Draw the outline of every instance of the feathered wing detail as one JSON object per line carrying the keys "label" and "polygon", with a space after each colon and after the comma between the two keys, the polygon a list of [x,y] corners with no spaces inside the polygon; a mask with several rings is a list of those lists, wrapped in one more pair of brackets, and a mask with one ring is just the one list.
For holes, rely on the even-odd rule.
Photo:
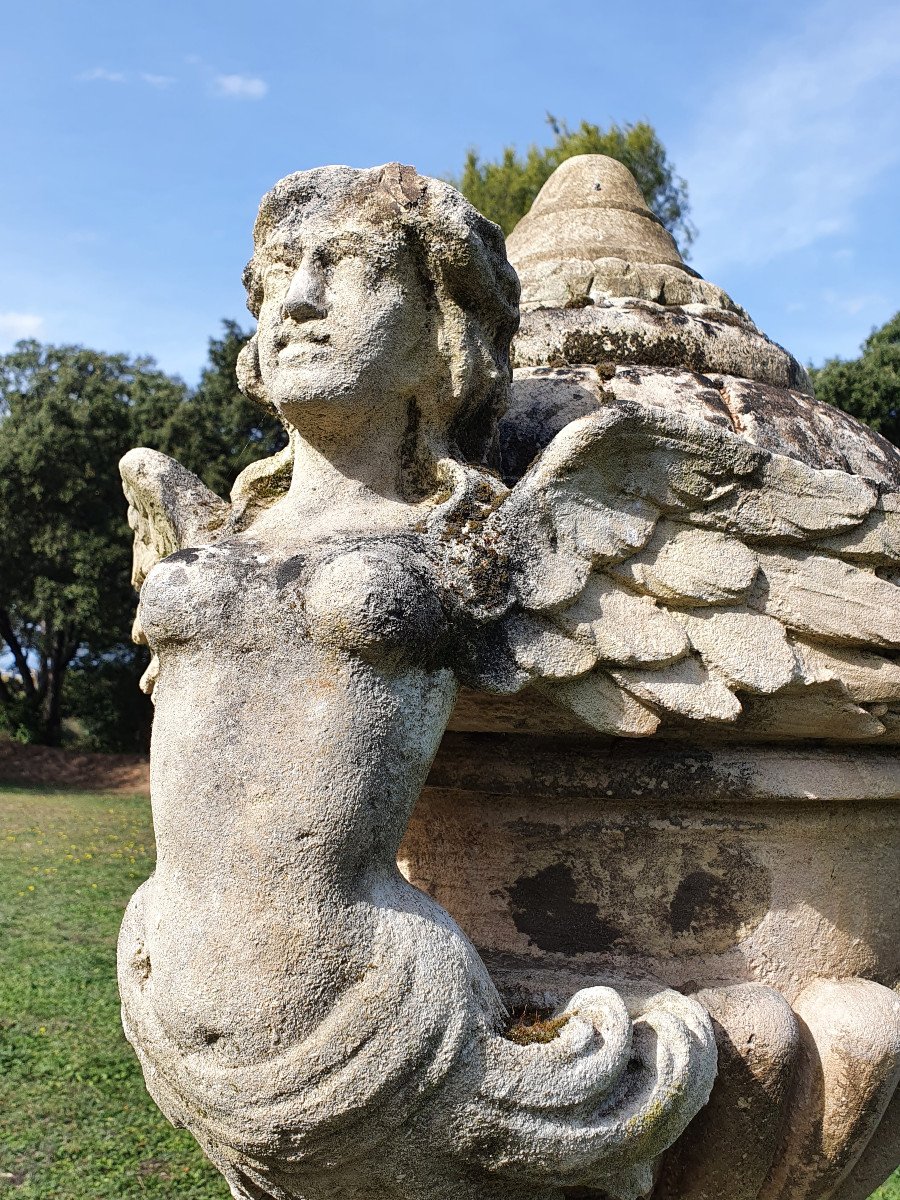
{"label": "feathered wing detail", "polygon": [[559,433],[524,477],[485,519],[477,536],[503,563],[512,604],[480,629],[482,647],[470,682],[484,690],[510,691],[532,683],[598,731],[625,736],[647,736],[664,721],[695,720],[776,733],[783,722],[793,736],[881,737],[900,734],[900,668],[891,656],[900,645],[900,494],[860,477],[834,470],[815,470],[796,460],[760,449],[726,430],[660,409],[622,404],[572,422]]}
{"label": "feathered wing detail", "polygon": [[[129,451],[120,461],[120,471],[128,504],[128,522],[134,533],[132,584],[137,591],[153,567],[162,559],[182,548],[211,542],[229,515],[230,506],[204,485],[200,479],[167,455],[150,449],[140,448]],[[155,657],[140,683],[144,691],[151,693],[158,669]],[[140,644],[146,643],[138,610],[132,630],[133,640]]]}

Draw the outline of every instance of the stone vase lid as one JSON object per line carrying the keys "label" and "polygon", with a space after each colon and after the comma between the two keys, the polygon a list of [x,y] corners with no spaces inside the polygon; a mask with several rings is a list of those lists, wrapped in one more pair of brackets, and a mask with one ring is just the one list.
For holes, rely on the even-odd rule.
{"label": "stone vase lid", "polygon": [[599,155],[578,155],[563,162],[541,189],[529,213],[525,215],[507,240],[508,253],[521,275],[523,270],[541,263],[580,259],[594,260],[615,257],[631,262],[665,264],[691,274],[683,262],[673,238],[648,207],[636,182],[626,167],[615,159]]}

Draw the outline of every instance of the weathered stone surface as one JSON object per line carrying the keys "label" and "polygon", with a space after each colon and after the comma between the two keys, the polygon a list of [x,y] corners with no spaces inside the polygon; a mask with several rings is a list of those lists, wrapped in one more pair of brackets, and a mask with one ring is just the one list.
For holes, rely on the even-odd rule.
{"label": "weathered stone surface", "polygon": [[671,236],[649,209],[630,172],[619,162],[604,156],[580,155],[568,159],[547,181],[536,198],[529,213],[522,219],[508,240],[509,258],[523,268],[533,261],[587,259],[617,257],[633,262],[668,263],[683,270],[682,260]]}
{"label": "weathered stone surface", "polygon": [[900,455],[856,423],[812,401],[804,371],[721,292],[689,271],[619,165],[582,159],[555,175],[509,244],[526,283],[516,382],[504,417],[518,289],[498,232],[449,187],[396,164],[363,172],[337,166],[287,177],[263,200],[245,280],[259,328],[238,363],[241,387],[285,419],[289,448],[241,473],[228,505],[164,455],[135,450],[123,461],[141,600],[136,635],[155,651],[152,785],[159,868],[130,902],[119,945],[123,1020],[160,1108],[194,1133],[239,1200],[529,1200],[735,1197],[751,1200],[854,1200],[892,1154],[892,1133],[879,1126],[900,1071],[897,1013],[900,827],[897,761]]}
{"label": "weathered stone surface", "polygon": [[662,600],[678,604],[721,605],[744,599],[757,575],[759,563],[756,554],[742,542],[718,532],[699,529],[690,525],[663,520],[656,524],[652,538],[643,548],[620,565],[619,571],[636,589]]}
{"label": "weathered stone surface", "polygon": [[799,1028],[789,1005],[778,992],[754,983],[727,988],[703,990],[698,996],[713,1018],[719,1057],[719,1073],[714,1095],[667,1160],[653,1200],[720,1200],[724,1195],[733,1200],[757,1200],[777,1149],[800,1043]]}
{"label": "weathered stone surface", "polygon": [[672,238],[648,207],[629,170],[615,160],[594,154],[570,157],[554,172],[508,240],[508,251],[522,281],[522,309],[576,307],[608,297],[631,297],[668,305],[701,305],[746,315],[722,290],[702,279],[683,262]]}
{"label": "weathered stone surface", "polygon": [[640,742],[459,733],[444,737],[400,852],[404,872],[451,912],[485,959],[504,993],[515,1005],[554,1006],[574,988],[628,974],[692,992],[752,981],[777,989],[789,1003],[816,978],[867,977],[891,989],[900,985],[900,892],[895,881],[900,855],[900,779],[895,751],[873,747],[707,746],[654,739]]}
{"label": "weathered stone surface", "polygon": [[[567,422],[621,401],[649,405],[704,420],[736,433],[763,449],[795,458],[817,469],[839,469],[896,487],[900,484],[900,457],[890,443],[846,414],[799,392],[723,375],[707,375],[683,368],[617,364],[613,359],[600,365],[586,364],[551,367],[517,367],[514,375],[509,408],[500,423],[501,463],[506,482],[514,482]],[[896,554],[900,532],[900,516],[889,493],[886,510],[834,546],[847,553],[858,540],[861,556],[884,553],[885,544]]]}
{"label": "weathered stone surface", "polygon": [[560,625],[573,635],[591,638],[596,649],[596,659],[623,665],[663,665],[682,659],[690,649],[688,639],[676,620],[649,597],[637,595],[607,575],[593,576],[575,603],[561,612],[558,618]]}
{"label": "weathered stone surface", "polygon": [[[119,942],[124,1027],[140,1058],[151,1093],[170,1119],[189,1128],[243,1200],[360,1195],[406,1200],[455,1196],[559,1200],[561,1187],[598,1186],[624,1200],[648,1190],[654,1161],[706,1101],[715,1075],[716,1054],[709,1017],[697,1002],[660,986],[582,988],[560,1005],[555,1038],[521,1045],[504,1034],[503,1002],[476,951],[445,911],[397,874],[396,855],[408,816],[453,709],[461,677],[481,678],[500,691],[521,689],[533,678],[575,680],[595,664],[601,645],[540,621],[514,598],[527,573],[490,525],[508,492],[493,476],[458,457],[461,445],[475,458],[489,440],[505,394],[518,288],[499,234],[451,188],[395,164],[365,172],[329,167],[283,179],[262,202],[246,281],[259,328],[240,360],[241,386],[276,409],[290,428],[290,451],[243,473],[228,507],[164,455],[134,450],[121,468],[136,527],[141,630],[157,657],[152,779],[159,865],[129,905]],[[653,527],[628,514],[593,533],[618,553]],[[590,570],[576,556],[568,573],[574,598]]]}
{"label": "weathered stone surface", "polygon": [[797,458],[813,467],[846,471],[871,479],[900,485],[900,460],[895,447],[880,435],[834,407],[817,401],[802,390],[775,388],[761,381],[723,376],[711,378],[731,416],[733,429],[760,447]]}
{"label": "weathered stone surface", "polygon": [[770,694],[787,686],[798,673],[796,656],[782,623],[744,609],[694,609],[676,614],[684,626],[692,646],[709,666],[722,676],[730,687],[752,693]]}
{"label": "weathered stone surface", "polygon": [[758,591],[750,601],[753,607],[780,620],[788,628],[840,644],[893,648],[900,648],[900,592],[897,587],[875,574],[834,558],[787,550],[780,553],[771,550],[760,554],[760,574]]}
{"label": "weathered stone surface", "polygon": [[858,1160],[831,1195],[831,1200],[865,1200],[893,1174],[900,1159],[900,1084],[886,1109],[879,1125]]}
{"label": "weathered stone surface", "polygon": [[791,1101],[791,1120],[785,1131],[780,1153],[760,1196],[760,1200],[796,1200],[828,1195],[850,1172],[877,1128],[900,1079],[900,999],[891,991],[865,979],[818,980],[809,985],[793,1003],[800,1022],[801,1056]]}
{"label": "weathered stone surface", "polygon": [[524,312],[515,347],[515,367],[615,364],[692,370],[700,373],[736,376],[785,389],[810,390],[807,374],[791,355],[751,326],[736,319],[725,320],[720,310],[705,309],[699,314],[682,307],[674,318],[668,309],[648,300],[606,301],[582,308],[552,308]]}
{"label": "weathered stone surface", "polygon": [[859,703],[900,703],[900,664],[893,659],[878,655],[844,648],[808,642],[796,637],[793,643],[804,678],[810,682],[841,681],[850,697]]}

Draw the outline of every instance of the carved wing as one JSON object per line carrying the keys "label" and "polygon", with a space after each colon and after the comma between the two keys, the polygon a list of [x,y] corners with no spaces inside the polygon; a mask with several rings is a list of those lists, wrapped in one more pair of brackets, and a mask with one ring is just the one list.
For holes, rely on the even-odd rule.
{"label": "carved wing", "polygon": [[[128,504],[128,522],[134,532],[132,584],[138,591],[149,572],[161,559],[183,547],[210,542],[229,514],[230,506],[204,485],[201,480],[169,456],[150,449],[142,448],[129,451],[120,461],[120,471]],[[157,670],[155,658],[140,682],[142,689],[151,693]],[[138,612],[132,630],[133,640],[140,644],[146,643]]]}
{"label": "carved wing", "polygon": [[477,531],[479,545],[505,557],[510,605],[497,620],[480,625],[471,682],[484,689],[509,692],[535,684],[594,728],[616,735],[647,736],[664,721],[736,722],[759,733],[769,726],[794,736],[883,737],[900,729],[900,665],[890,656],[900,642],[900,492],[841,471],[813,469],[791,458],[767,452],[718,427],[655,408],[623,405],[576,420],[564,428]]}

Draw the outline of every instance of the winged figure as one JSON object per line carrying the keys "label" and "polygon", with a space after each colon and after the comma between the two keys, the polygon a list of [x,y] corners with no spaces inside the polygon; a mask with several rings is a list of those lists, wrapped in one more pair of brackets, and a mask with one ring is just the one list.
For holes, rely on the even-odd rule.
{"label": "winged figure", "polygon": [[332,167],[287,176],[262,201],[245,281],[259,325],[238,366],[243,389],[279,412],[291,437],[285,452],[242,473],[227,503],[164,454],[135,449],[122,462],[141,598],[135,633],[155,654],[144,684],[156,700],[151,771],[158,868],[131,901],[119,945],[124,1024],[162,1111],[191,1130],[242,1200],[345,1196],[555,1198],[587,1186],[627,1200],[649,1190],[654,1162],[708,1099],[717,1066],[710,1019],[695,999],[610,979],[578,992],[556,1015],[550,1040],[522,1045],[506,1036],[503,1002],[473,947],[445,911],[398,874],[396,849],[462,687],[483,694],[533,692],[586,728],[630,738],[697,721],[728,731],[802,710],[806,697],[873,740],[896,735],[889,704],[898,697],[900,492],[882,481],[807,465],[698,418],[653,405],[610,400],[562,426],[520,478],[503,480],[489,467],[509,383],[509,345],[518,321],[518,285],[499,232],[448,186],[395,164],[366,171]]}

